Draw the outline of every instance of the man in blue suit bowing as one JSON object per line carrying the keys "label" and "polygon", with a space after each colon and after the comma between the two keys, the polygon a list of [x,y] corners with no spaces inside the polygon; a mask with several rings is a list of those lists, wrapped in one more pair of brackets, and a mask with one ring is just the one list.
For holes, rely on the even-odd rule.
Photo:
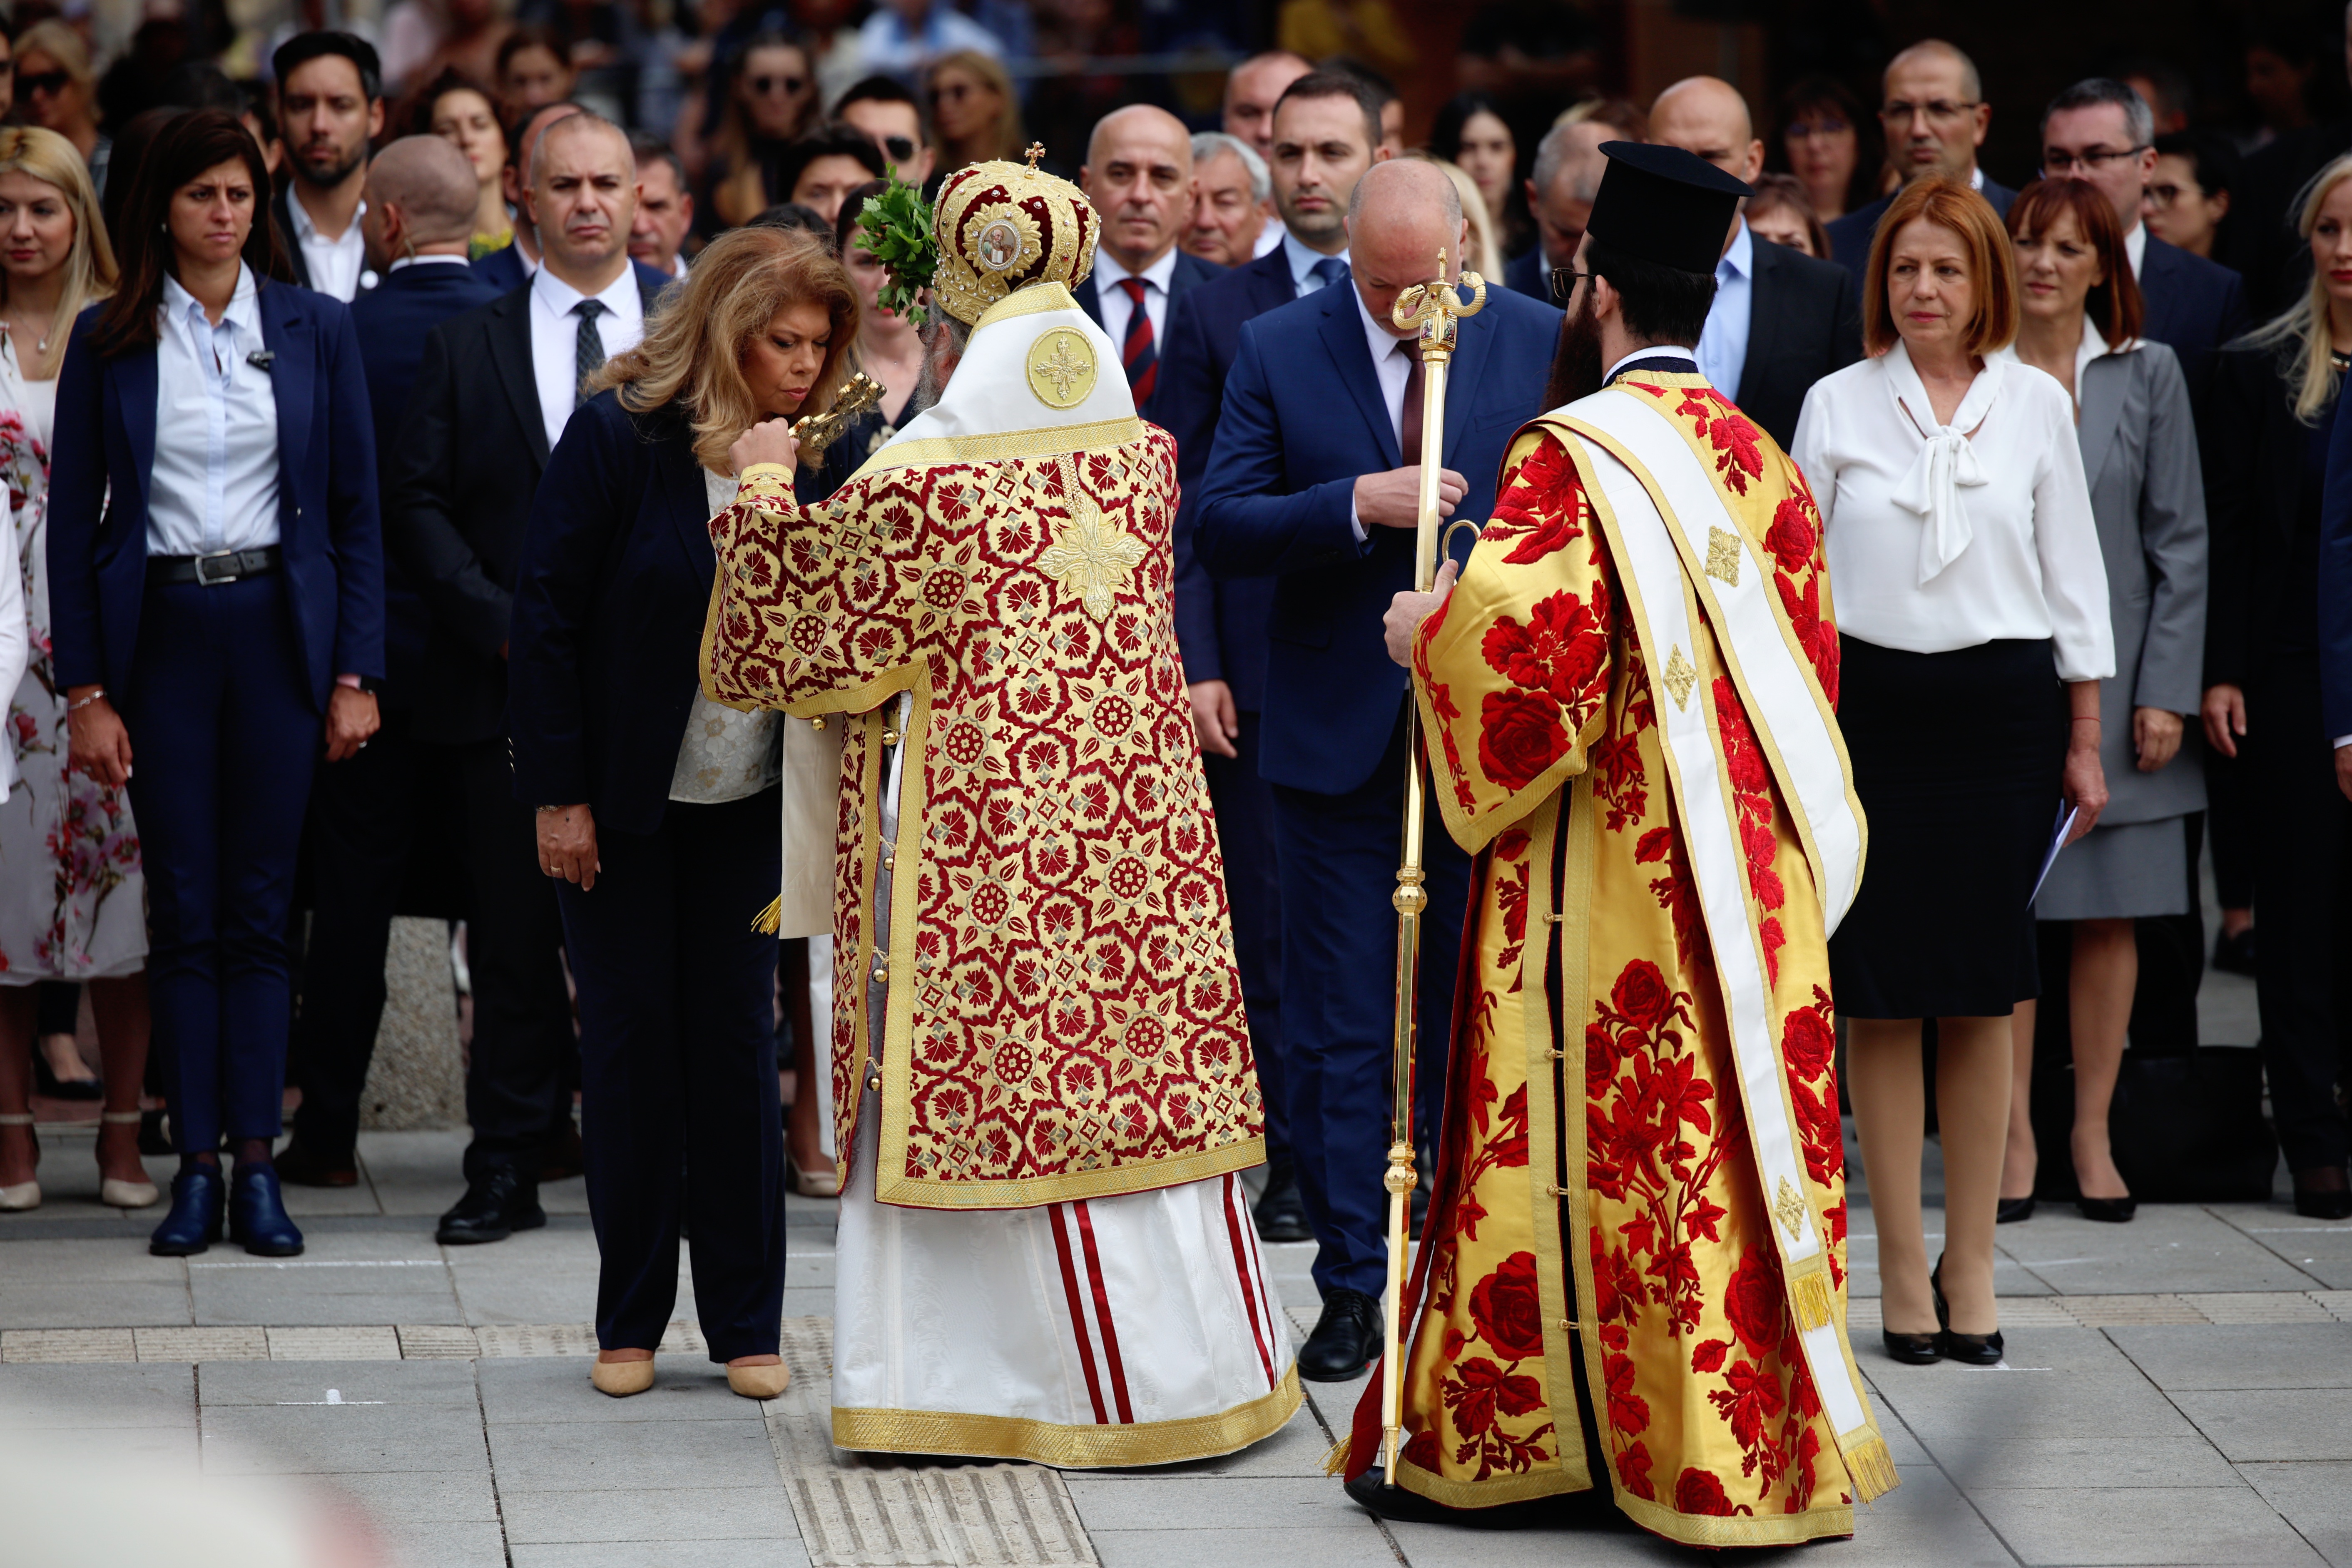
{"label": "man in blue suit bowing", "polygon": [[[1243,327],[1201,500],[1195,544],[1206,570],[1219,576],[1275,576],[1260,772],[1273,785],[1282,901],[1285,1090],[1301,1187],[1319,1249],[1314,1270],[1324,1310],[1299,1359],[1301,1375],[1329,1382],[1356,1377],[1377,1353],[1386,1264],[1381,1174],[1389,1134],[1394,882],[1404,773],[1405,674],[1385,658],[1381,620],[1390,597],[1412,583],[1423,367],[1389,310],[1403,288],[1454,271],[1467,231],[1454,187],[1433,164],[1396,161],[1371,169],[1355,183],[1347,224],[1351,280],[1268,313]],[[1481,520],[1494,502],[1494,478],[1511,434],[1540,410],[1560,313],[1495,285],[1481,312],[1464,321],[1448,382],[1441,493],[1448,513]],[[1433,1127],[1444,1076],[1444,1018],[1449,1018],[1469,866],[1458,848],[1428,835],[1420,994],[1422,1121]]]}
{"label": "man in blue suit bowing", "polygon": [[[304,1092],[292,1139],[277,1159],[281,1180],[306,1185],[352,1187],[358,1180],[354,1152],[361,1099],[386,996],[384,973],[390,926],[405,874],[417,816],[418,754],[412,730],[431,615],[394,554],[385,560],[385,679],[379,692],[383,724],[368,749],[314,777],[305,833],[314,890],[312,921],[292,1054]],[[496,299],[498,293],[467,264],[478,188],[467,157],[440,137],[417,134],[391,143],[369,166],[360,227],[366,240],[366,265],[383,280],[352,301],[352,316],[366,375],[378,454],[391,454],[430,331],[443,321]],[[391,467],[379,458],[380,484]]]}
{"label": "man in blue suit bowing", "polygon": [[1122,366],[1139,413],[1154,417],[1161,347],[1175,299],[1222,275],[1225,268],[1177,249],[1177,241],[1190,219],[1195,196],[1190,132],[1174,115],[1157,106],[1136,104],[1115,110],[1097,122],[1078,183],[1103,222],[1093,271],[1073,292],[1078,305],[1120,348]]}
{"label": "man in blue suit bowing", "polygon": [[1242,330],[1246,321],[1348,278],[1345,212],[1358,179],[1380,156],[1379,101],[1359,79],[1341,73],[1309,73],[1293,79],[1274,102],[1269,175],[1284,233],[1273,249],[1188,294],[1171,311],[1160,386],[1149,416],[1177,438],[1181,503],[1174,527],[1174,608],[1178,638],[1224,859],[1237,961],[1266,1108],[1268,1180],[1254,1208],[1255,1224],[1265,1241],[1296,1242],[1312,1237],[1295,1173],[1282,1070],[1280,905],[1271,789],[1258,769],[1273,577],[1212,578],[1192,545],[1200,495]]}

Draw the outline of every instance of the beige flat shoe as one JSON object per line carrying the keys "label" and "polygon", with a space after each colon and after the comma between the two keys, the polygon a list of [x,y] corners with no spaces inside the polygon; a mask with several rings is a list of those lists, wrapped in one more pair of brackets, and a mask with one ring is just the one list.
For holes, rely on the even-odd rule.
{"label": "beige flat shoe", "polygon": [[655,1378],[655,1361],[650,1358],[641,1361],[606,1363],[600,1360],[592,1364],[592,1384],[597,1391],[613,1397],[625,1397],[643,1393],[653,1385]]}
{"label": "beige flat shoe", "polygon": [[[160,1200],[160,1191],[156,1184],[149,1181],[106,1178],[102,1175],[100,1194],[102,1203],[109,1206],[128,1209],[142,1208],[153,1205]],[[139,1111],[102,1113],[101,1121],[108,1124],[136,1125],[142,1119]]]}
{"label": "beige flat shoe", "polygon": [[801,1195],[815,1198],[832,1198],[839,1195],[838,1166],[827,1162],[814,1171],[801,1166],[788,1156],[788,1188]]}
{"label": "beige flat shoe", "polygon": [[[22,1212],[37,1208],[42,1201],[41,1190],[37,1179],[10,1185],[0,1185],[0,1212]],[[22,1126],[29,1129],[35,1125],[35,1119],[30,1113],[0,1115],[0,1126]]]}
{"label": "beige flat shoe", "polygon": [[726,1373],[730,1391],[744,1397],[760,1400],[773,1399],[785,1391],[790,1384],[790,1367],[781,1362],[772,1365],[759,1364],[729,1367]]}

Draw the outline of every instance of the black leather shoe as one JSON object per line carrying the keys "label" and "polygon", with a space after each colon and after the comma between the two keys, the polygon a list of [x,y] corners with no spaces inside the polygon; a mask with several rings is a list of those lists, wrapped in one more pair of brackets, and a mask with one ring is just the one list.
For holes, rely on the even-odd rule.
{"label": "black leather shoe", "polygon": [[1362,1374],[1379,1356],[1382,1334],[1382,1321],[1378,1300],[1370,1294],[1338,1287],[1325,1296],[1318,1321],[1298,1354],[1297,1367],[1300,1377],[1318,1382],[1345,1382]]}
{"label": "black leather shoe", "polygon": [[1253,1207],[1253,1216],[1260,1239],[1266,1242],[1287,1243],[1311,1240],[1313,1236],[1292,1162],[1286,1160],[1270,1165],[1268,1184]]}
{"label": "black leather shoe", "polygon": [[1885,1349],[1891,1359],[1906,1364],[1920,1365],[1931,1364],[1941,1359],[1940,1333],[1902,1333],[1882,1329],[1882,1335]]}
{"label": "black leather shoe", "polygon": [[462,1199],[440,1218],[436,1239],[442,1244],[463,1245],[503,1241],[516,1231],[542,1227],[547,1220],[537,1196],[537,1185],[520,1168],[500,1166],[471,1183]]}
{"label": "black leather shoe", "polygon": [[1941,1256],[1931,1274],[1931,1288],[1940,1328],[1934,1341],[1940,1358],[1969,1365],[1989,1367],[2000,1363],[2004,1352],[2004,1342],[2000,1331],[1982,1335],[1954,1332],[1949,1327],[1949,1307],[1940,1285],[1940,1268]]}
{"label": "black leather shoe", "polygon": [[2102,1223],[2127,1223],[2135,1217],[2137,1205],[2136,1196],[2126,1195],[2120,1198],[2102,1198],[2078,1195],[2077,1207],[2085,1218]]}
{"label": "black leather shoe", "polygon": [[336,1153],[312,1149],[298,1132],[274,1158],[274,1166],[281,1183],[324,1188],[350,1188],[359,1183],[354,1153],[347,1150]]}
{"label": "black leather shoe", "polygon": [[304,1251],[304,1238],[284,1208],[279,1178],[273,1165],[239,1163],[229,1184],[228,1228],[230,1238],[240,1243],[249,1254],[265,1257],[293,1257]]}
{"label": "black leather shoe", "polygon": [[2294,1173],[2294,1210],[2300,1216],[2331,1221],[2352,1217],[2352,1184],[2344,1167],[2325,1167]]}
{"label": "black leather shoe", "polygon": [[222,1174],[216,1167],[198,1165],[183,1169],[172,1182],[172,1208],[151,1236],[150,1251],[155,1256],[182,1257],[203,1253],[221,1237],[226,1187]]}
{"label": "black leather shoe", "polygon": [[1996,1219],[1998,1224],[2018,1223],[2030,1219],[2035,1211],[2036,1200],[2032,1194],[2021,1198],[1999,1198]]}

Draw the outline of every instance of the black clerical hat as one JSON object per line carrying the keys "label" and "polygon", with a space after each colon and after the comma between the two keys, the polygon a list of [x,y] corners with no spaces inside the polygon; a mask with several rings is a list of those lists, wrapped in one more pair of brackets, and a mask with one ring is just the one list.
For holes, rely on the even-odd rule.
{"label": "black clerical hat", "polygon": [[1713,275],[1739,199],[1753,195],[1753,188],[1690,152],[1670,146],[1618,141],[1602,143],[1599,149],[1610,161],[1592,202],[1586,232],[1617,250],[1643,260],[1687,272]]}

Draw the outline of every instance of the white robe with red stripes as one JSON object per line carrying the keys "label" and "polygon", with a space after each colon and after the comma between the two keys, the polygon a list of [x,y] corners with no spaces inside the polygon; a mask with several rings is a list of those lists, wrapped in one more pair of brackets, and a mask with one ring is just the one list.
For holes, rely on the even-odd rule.
{"label": "white robe with red stripes", "polygon": [[[878,1092],[869,1085],[857,1123],[859,1147],[839,1206],[833,1380],[834,1442],[842,1448],[992,1457],[1083,1468],[1171,1463],[1234,1451],[1280,1429],[1301,1402],[1289,1335],[1265,1267],[1240,1176],[1229,1173],[1145,1192],[1003,1211],[937,1210],[878,1204],[875,1189]],[[898,759],[894,755],[885,794],[886,831],[895,831]],[[887,921],[887,873],[876,891],[876,919]],[[875,1016],[882,1016],[885,985],[875,982]]]}

